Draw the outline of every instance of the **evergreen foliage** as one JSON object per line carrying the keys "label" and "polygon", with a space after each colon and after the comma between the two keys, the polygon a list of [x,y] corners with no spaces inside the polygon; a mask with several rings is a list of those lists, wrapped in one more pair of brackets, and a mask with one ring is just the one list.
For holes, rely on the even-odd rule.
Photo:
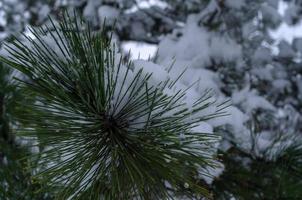
{"label": "evergreen foliage", "polygon": [[[223,154],[222,159],[226,166],[225,173],[213,183],[214,198],[217,199],[225,200],[233,198],[241,200],[246,199],[253,199],[257,200],[266,199],[270,200],[281,199],[299,199],[302,195],[300,188],[302,187],[301,176],[302,178],[302,171],[301,158],[302,154],[301,145],[294,144],[282,152],[276,160],[268,161],[262,158],[256,158],[244,152],[234,148]],[[242,160],[239,164],[238,160]]]}
{"label": "evergreen foliage", "polygon": [[[28,80],[19,80],[25,88],[29,88],[26,95],[38,97],[32,107],[24,105],[23,109],[30,112],[20,116],[22,122],[28,123],[28,127],[18,130],[19,134],[29,136],[38,136],[38,146],[43,147],[35,160],[38,164],[38,173],[35,177],[39,183],[45,184],[45,192],[54,189],[57,200],[71,198],[76,199],[158,199],[172,198],[176,195],[183,195],[191,197],[200,195],[210,197],[206,188],[196,182],[198,172],[208,176],[205,167],[215,168],[215,164],[211,149],[211,145],[219,139],[216,135],[192,131],[199,123],[215,117],[225,115],[224,109],[225,103],[219,104],[213,113],[203,116],[201,112],[214,104],[209,93],[199,98],[191,106],[183,102],[187,91],[181,89],[175,90],[176,80],[167,79],[155,84],[151,84],[152,74],[146,73],[141,69],[132,69],[131,63],[123,63],[123,59],[116,54],[115,49],[110,37],[106,36],[104,32],[94,34],[82,20],[65,14],[57,27],[51,19],[52,25],[30,30],[36,39],[23,35],[27,39],[28,45],[16,38],[6,48],[11,55],[7,57],[0,57],[2,61],[23,73]],[[55,44],[51,47],[46,36],[50,37]],[[173,96],[166,93],[174,88]]]}
{"label": "evergreen foliage", "polygon": [[28,148],[20,146],[16,140],[15,133],[12,127],[17,127],[21,124],[18,120],[18,115],[25,112],[22,108],[22,104],[31,103],[24,100],[24,92],[18,88],[17,83],[13,80],[13,76],[16,74],[4,64],[0,62],[0,199],[8,200],[13,199],[31,199],[45,199],[46,195],[37,192],[40,188],[39,184],[33,184],[31,177],[32,170],[28,167],[30,163],[28,157],[30,153]]}
{"label": "evergreen foliage", "polygon": [[3,200],[22,200],[47,200],[52,199],[49,193],[45,193],[39,192],[42,186],[38,183],[34,183],[32,177],[32,171],[28,157],[30,157],[29,149],[25,147],[21,147],[17,144],[8,144],[6,141],[0,140],[0,199]]}
{"label": "evergreen foliage", "polygon": [[3,65],[4,64],[0,63],[0,112],[0,133],[1,139],[3,139],[7,141],[11,141],[12,139],[10,133],[9,126],[9,122],[11,117],[9,114],[11,110],[15,106],[13,105],[15,90],[14,85],[10,84],[9,77],[11,70]]}
{"label": "evergreen foliage", "polygon": [[[80,128],[92,125],[90,120],[95,117],[87,114],[90,109],[81,110],[88,104],[95,108],[93,92],[84,94],[90,83],[87,77],[81,75],[85,64],[91,60],[80,59],[85,54],[71,52],[69,47],[65,51],[64,29],[57,27],[53,30],[34,30],[32,34],[26,29],[28,25],[52,24],[47,18],[48,14],[60,20],[60,8],[78,9],[82,16],[91,23],[91,29],[96,30],[100,28],[103,18],[107,19],[107,28],[111,28],[116,18],[116,25],[113,36],[118,41],[117,48],[125,48],[128,43],[142,42],[151,43],[153,47],[159,47],[153,62],[162,66],[169,65],[175,58],[174,69],[181,71],[187,65],[189,73],[179,78],[178,83],[189,85],[198,78],[200,82],[186,91],[190,100],[190,93],[197,91],[201,97],[204,88],[212,88],[220,98],[231,98],[233,105],[229,116],[207,124],[210,130],[221,133],[220,148],[222,167],[219,173],[211,168],[207,171],[213,175],[214,181],[208,181],[206,176],[200,177],[200,170],[196,167],[188,168],[183,161],[182,175],[188,174],[194,183],[209,188],[215,199],[298,199],[301,195],[301,170],[302,92],[302,38],[298,35],[284,34],[284,26],[288,34],[301,25],[301,2],[294,0],[161,0],[157,1],[141,0],[53,0],[49,1],[35,0],[3,0],[0,5],[0,41],[15,34],[19,41],[17,52],[28,52],[25,57],[32,55],[29,48],[35,53],[29,62],[22,62],[23,56],[14,57],[11,65],[17,63],[28,76],[21,92],[11,85],[10,73],[1,71],[0,92],[5,84],[11,88],[3,93],[6,97],[10,96],[10,108],[5,107],[0,124],[6,131],[1,133],[6,139],[0,143],[0,151],[7,158],[2,160],[0,174],[0,199],[7,196],[2,190],[7,182],[12,186],[16,185],[16,194],[7,197],[12,199],[25,198],[43,198],[37,191],[40,181],[47,183],[41,193],[57,192],[61,190],[69,192],[76,191],[60,182],[65,176],[56,181],[49,181],[46,177],[54,177],[68,168],[58,167],[61,162],[66,167],[68,160],[76,162],[74,152],[66,153],[60,147],[66,143],[71,134],[70,126],[81,133]],[[105,35],[104,48],[112,52],[112,61],[105,63],[115,63],[113,73],[122,80],[128,70],[124,85],[118,81],[114,91],[119,91],[120,84],[127,88],[139,71],[132,63],[124,63],[113,47],[109,45],[110,37]],[[16,147],[13,135],[16,129],[19,135],[27,135],[21,140],[27,139],[38,141],[37,146],[28,149],[39,149],[39,154],[32,154],[23,162],[17,160],[25,154],[25,149]],[[148,78],[148,83],[141,92],[148,91],[148,102],[157,102],[165,82],[154,84],[154,74]],[[191,184],[179,183],[169,194],[176,193],[183,200],[186,193],[190,199],[199,199]],[[18,93],[28,96],[39,94],[35,109],[29,108],[30,104],[23,102],[25,98],[14,96]],[[22,30],[42,40],[24,41],[18,32]],[[30,159],[39,166],[33,170],[24,169]],[[145,70],[157,72],[144,65],[137,79],[147,76]],[[10,178],[13,173],[25,179],[18,184]],[[83,147],[70,142],[65,151],[76,145],[75,151]],[[74,69],[63,76],[59,69]],[[136,97],[130,101],[138,102],[144,96],[130,95]],[[32,181],[32,176],[37,170],[42,173]],[[20,106],[15,102],[21,102],[21,112],[11,112]],[[149,104],[143,108],[139,104],[143,116]],[[164,184],[169,188],[163,188],[161,184],[160,188],[171,190],[170,184]],[[17,129],[22,122],[25,129]],[[72,120],[63,119],[67,114]],[[80,66],[80,70],[68,66]],[[60,96],[58,104],[54,96]],[[76,58],[71,59],[67,51]],[[32,89],[25,92],[27,85]],[[105,105],[114,105],[115,101],[111,102]],[[77,158],[84,160],[79,153]],[[88,189],[83,193],[94,192]],[[64,42],[58,36],[57,29]],[[51,39],[51,32],[56,39]],[[91,37],[98,37],[94,32]],[[58,170],[51,172],[51,167]],[[43,68],[32,68],[41,65]],[[137,87],[142,84],[138,80]],[[52,84],[46,84],[50,79]],[[68,134],[63,135],[68,128]],[[80,120],[73,120],[79,116]],[[115,122],[119,120],[106,120]],[[201,150],[205,150],[203,144]],[[58,49],[60,45],[63,50]]]}

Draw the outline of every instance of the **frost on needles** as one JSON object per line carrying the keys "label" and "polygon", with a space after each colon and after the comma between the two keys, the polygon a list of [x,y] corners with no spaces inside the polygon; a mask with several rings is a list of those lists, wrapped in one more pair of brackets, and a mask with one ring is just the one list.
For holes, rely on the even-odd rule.
{"label": "frost on needles", "polygon": [[[104,32],[93,33],[89,26],[75,16],[70,17],[66,12],[58,26],[50,19],[51,25],[30,29],[34,38],[24,35],[25,41],[15,38],[11,44],[5,46],[9,56],[2,56],[1,61],[22,72],[26,78],[18,81],[28,90],[27,95],[36,97],[35,102],[29,113],[20,116],[21,120],[26,121],[28,125],[18,130],[18,134],[37,137],[38,143],[42,150],[35,157],[36,169],[35,181],[45,184],[45,190],[49,191],[52,187],[57,199],[80,198],[93,199],[166,199],[180,196],[192,198],[199,196],[211,197],[200,177],[212,177],[210,172],[221,166],[215,158],[219,137],[213,133],[205,131],[204,125],[206,121],[216,117],[225,115],[226,102],[218,104],[212,96],[211,91],[207,91],[201,96],[193,93],[187,94],[189,88],[176,81],[186,72],[169,73],[174,67],[164,68],[146,61],[127,62],[118,52],[110,36]],[[29,110],[25,104],[23,108]]]}

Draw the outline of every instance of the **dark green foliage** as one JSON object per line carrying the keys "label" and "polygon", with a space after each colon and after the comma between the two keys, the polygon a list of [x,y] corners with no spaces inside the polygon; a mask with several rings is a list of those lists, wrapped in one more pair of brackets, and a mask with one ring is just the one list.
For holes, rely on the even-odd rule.
{"label": "dark green foliage", "polygon": [[37,184],[33,184],[31,179],[32,171],[29,167],[30,161],[25,157],[29,156],[28,148],[17,145],[15,139],[14,133],[12,129],[13,126],[17,127],[19,123],[17,119],[19,114],[25,112],[22,108],[22,104],[31,103],[24,100],[23,92],[17,86],[16,82],[12,79],[13,73],[8,67],[1,63],[0,64],[0,199],[7,200],[15,199],[30,200],[38,199],[40,200],[47,196],[39,194],[37,190],[41,187]]}
{"label": "dark green foliage", "polygon": [[9,76],[11,75],[11,70],[10,70],[1,63],[0,64],[0,138],[1,138],[7,141],[12,141],[12,136],[10,133],[9,126],[11,115],[11,113],[14,107],[14,99],[17,95],[15,85],[11,84]]}
{"label": "dark green foliage", "polygon": [[222,160],[226,167],[224,172],[221,177],[214,182],[213,187],[215,199],[229,199],[233,197],[240,200],[251,199],[260,200],[265,199],[269,200],[288,199],[300,199],[302,195],[302,165],[301,161],[302,151],[301,145],[293,145],[282,153],[276,161],[266,161],[263,159],[253,157],[235,148],[223,154]]}
{"label": "dark green foliage", "polygon": [[[28,98],[25,98],[26,88],[20,88],[17,82],[12,78],[18,74],[12,70],[6,65],[0,62],[0,138],[5,141],[9,143],[14,143],[14,133],[11,129],[12,126],[18,127],[21,124],[17,117],[22,114],[26,116],[28,110],[24,110],[23,106],[27,105],[29,109],[34,100],[34,96],[28,96]],[[18,76],[22,76],[19,73]]]}
{"label": "dark green foliage", "polygon": [[29,165],[30,163],[28,159],[23,159],[30,156],[30,154],[27,148],[11,144],[6,144],[8,143],[0,139],[0,199],[3,200],[46,200],[51,199],[50,195],[46,193],[40,193],[41,185],[38,183],[34,183],[32,179],[32,170]]}
{"label": "dark green foliage", "polygon": [[[45,185],[45,192],[54,189],[57,199],[66,199],[71,196],[75,199],[164,199],[178,195],[192,197],[197,195],[210,196],[207,190],[196,181],[197,169],[208,167],[215,167],[211,151],[211,143],[217,141],[217,136],[204,133],[196,133],[191,130],[200,122],[218,116],[225,115],[223,110],[224,104],[218,106],[215,113],[205,116],[198,113],[212,105],[209,94],[205,94],[190,108],[183,102],[186,90],[177,90],[173,96],[165,94],[165,90],[171,89],[175,84],[175,80],[164,80],[156,85],[149,84],[153,74],[144,73],[143,69],[131,70],[131,63],[123,63],[116,58],[116,53],[109,37],[102,33],[94,34],[82,20],[72,19],[65,14],[59,26],[44,27],[31,30],[36,39],[28,38],[26,44],[16,38],[11,44],[15,47],[5,46],[11,54],[9,58],[1,58],[4,62],[20,71],[27,77],[28,81],[20,81],[30,90],[25,94],[37,96],[35,106],[29,108],[25,105],[23,109],[31,112],[20,117],[21,121],[29,124],[28,128],[20,129],[18,133],[30,136],[38,136],[39,145],[44,147],[35,161],[39,164],[39,173],[35,176],[37,181]],[[46,35],[54,41],[51,45],[47,40]]]}

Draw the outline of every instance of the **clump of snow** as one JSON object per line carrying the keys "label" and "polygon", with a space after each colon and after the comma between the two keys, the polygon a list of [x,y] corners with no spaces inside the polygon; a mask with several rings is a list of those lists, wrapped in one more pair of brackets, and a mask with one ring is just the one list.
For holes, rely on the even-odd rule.
{"label": "clump of snow", "polygon": [[[229,38],[215,36],[211,38],[210,43],[210,56],[213,58],[218,59],[216,60],[226,61],[226,62],[238,59],[241,57],[241,46],[239,45],[233,40]],[[227,52],[226,50],[227,48]]]}
{"label": "clump of snow", "polygon": [[[263,80],[272,81],[273,79],[273,66],[269,64],[268,64],[264,66],[262,65],[260,65],[259,68],[253,68],[251,71],[252,74],[256,76],[261,80]],[[263,60],[262,60],[263,63],[265,61]],[[261,61],[261,60],[260,59],[259,64]]]}
{"label": "clump of snow", "polygon": [[273,7],[268,4],[263,4],[260,9],[261,11],[264,22],[268,22],[268,24],[273,25],[275,27],[281,23],[282,21],[281,17],[277,10]]}
{"label": "clump of snow", "polygon": [[141,42],[131,41],[126,41],[121,43],[121,48],[124,50],[126,54],[130,52],[130,57],[132,60],[137,59],[142,59],[147,60],[154,57],[157,51],[157,45],[153,44],[149,44]]}
{"label": "clump of snow", "polygon": [[250,88],[248,86],[240,91],[234,92],[232,96],[233,103],[236,105],[240,105],[245,112],[247,113],[251,113],[251,111],[256,109],[261,108],[265,110],[275,110],[275,107],[268,101],[265,98],[258,95],[255,90],[250,90]]}
{"label": "clump of snow", "polygon": [[[241,47],[234,41],[229,38],[220,36],[208,31],[204,28],[198,25],[196,20],[199,18],[195,15],[192,15],[188,17],[186,25],[182,31],[176,31],[162,40],[159,45],[158,56],[158,61],[161,63],[166,60],[170,60],[177,57],[176,62],[181,62],[188,61],[191,68],[202,68],[209,64],[212,58],[225,61],[230,61],[238,59],[241,57]],[[225,51],[226,48],[229,51]]]}
{"label": "clump of snow", "polygon": [[302,39],[300,36],[299,38],[295,38],[293,41],[293,44],[292,44],[295,51],[297,51],[301,53],[302,53]]}
{"label": "clump of snow", "polygon": [[299,14],[300,10],[298,6],[297,6],[293,3],[294,4],[290,4],[285,11],[284,16],[284,20],[287,24],[292,25],[293,25],[299,22]]}
{"label": "clump of snow", "polygon": [[279,55],[277,55],[281,58],[289,58],[289,59],[294,57],[295,55],[295,51],[294,51],[289,43],[283,40],[279,43],[278,48],[279,46]]}
{"label": "clump of snow", "polygon": [[100,22],[104,22],[102,21],[106,20],[106,24],[112,25],[114,22],[118,17],[120,13],[120,10],[114,7],[105,5],[104,6],[100,6],[98,9],[98,16],[100,20]]}
{"label": "clump of snow", "polygon": [[169,4],[164,1],[158,0],[138,0],[140,1],[136,1],[134,5],[130,8],[125,11],[127,14],[136,12],[140,10],[141,9],[146,9],[154,6],[158,7],[162,9],[165,9],[170,7]]}
{"label": "clump of snow", "polygon": [[135,73],[139,72],[137,71],[143,68],[144,72],[147,73],[152,74],[151,80],[147,83],[149,84],[156,85],[162,81],[169,79],[169,77],[168,73],[163,67],[159,65],[148,61],[142,60],[135,60],[133,61],[134,69],[134,73]]}
{"label": "clump of snow", "polygon": [[89,0],[88,0],[86,5],[83,11],[83,15],[90,20],[94,20],[95,16],[97,16],[97,8],[101,5],[101,1]]}
{"label": "clump of snow", "polygon": [[290,88],[291,85],[289,81],[285,79],[275,79],[277,80],[273,80],[272,84],[275,89],[275,90],[284,91],[288,88]]}
{"label": "clump of snow", "polygon": [[[199,62],[200,65],[203,66],[209,62],[209,51],[208,53],[209,45],[209,36],[206,31],[199,27],[193,23],[189,23],[186,27],[182,32],[178,33],[176,32],[161,41],[159,45],[158,56],[158,61],[162,62],[167,59],[170,61],[175,57],[178,60],[191,60],[193,59]],[[179,34],[183,36],[179,38],[177,36]],[[196,40],[192,40],[193,37]]]}
{"label": "clump of snow", "polygon": [[256,151],[258,155],[264,152],[271,146],[273,142],[273,138],[271,132],[264,131],[262,132],[257,134],[256,137],[256,145],[255,145],[257,149],[256,150]]}
{"label": "clump of snow", "polygon": [[[195,85],[192,87],[200,94],[202,94],[205,90],[210,89],[214,90],[215,94],[219,94],[220,91],[219,86],[219,80],[218,75],[213,72],[209,70],[203,69],[198,69],[190,68],[186,70],[180,81],[185,85],[189,87],[190,85],[194,83],[194,81],[197,81]],[[174,67],[179,69],[179,67],[185,68],[182,66],[177,65],[179,66],[178,67]],[[177,62],[176,62],[176,64],[180,64]]]}
{"label": "clump of snow", "polygon": [[255,33],[256,30],[257,32],[257,27],[253,21],[248,21],[250,22],[245,23],[242,28],[242,33],[244,37],[248,38],[254,33]]}
{"label": "clump of snow", "polygon": [[269,48],[263,47],[261,47],[257,49],[254,54],[252,58],[254,63],[257,64],[262,65],[260,64],[270,63],[272,60],[271,50]]}

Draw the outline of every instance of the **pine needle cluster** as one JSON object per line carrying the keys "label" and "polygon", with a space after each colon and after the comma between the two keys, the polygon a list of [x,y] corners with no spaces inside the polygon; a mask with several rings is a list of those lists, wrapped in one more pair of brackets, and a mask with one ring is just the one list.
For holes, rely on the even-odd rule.
{"label": "pine needle cluster", "polygon": [[186,90],[176,90],[172,95],[165,92],[174,88],[177,81],[168,79],[151,85],[152,73],[146,73],[143,69],[133,69],[131,62],[124,62],[122,58],[118,56],[110,36],[104,32],[94,33],[84,21],[68,14],[64,14],[61,22],[57,24],[50,18],[51,24],[30,30],[35,39],[24,35],[25,42],[15,37],[11,45],[6,45],[6,49],[10,53],[10,57],[1,57],[2,61],[23,73],[27,80],[19,80],[23,87],[27,88],[27,96],[36,96],[34,106],[23,105],[26,115],[21,115],[20,119],[28,124],[26,128],[19,129],[17,133],[29,136],[37,136],[40,149],[38,156],[35,180],[44,183],[46,191],[53,187],[57,199],[169,199],[181,194],[190,197],[198,195],[210,197],[208,190],[196,181],[199,173],[203,171],[204,175],[210,176],[204,169],[208,167],[216,167],[211,149],[213,143],[217,141],[217,135],[193,131],[198,124],[211,118],[225,114],[223,110],[224,104],[218,105],[213,113],[206,115],[201,115],[202,111],[214,104],[208,93],[201,97],[189,106],[185,103]]}

